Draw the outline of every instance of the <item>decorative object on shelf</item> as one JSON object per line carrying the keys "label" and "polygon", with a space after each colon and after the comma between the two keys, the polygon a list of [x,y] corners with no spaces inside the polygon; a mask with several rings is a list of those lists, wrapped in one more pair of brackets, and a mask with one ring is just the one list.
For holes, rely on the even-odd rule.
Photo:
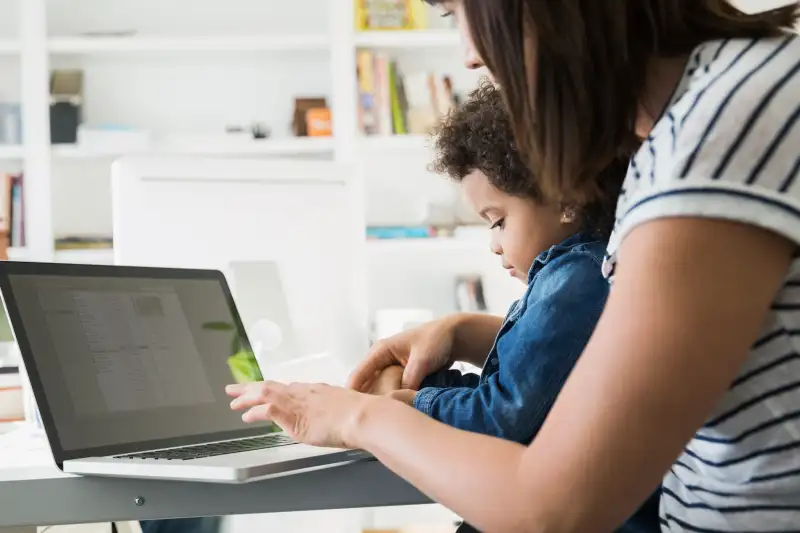
{"label": "decorative object on shelf", "polygon": [[294,136],[303,137],[308,136],[307,118],[307,114],[310,109],[327,108],[328,106],[326,98],[322,97],[299,97],[294,99],[294,111],[292,127]]}
{"label": "decorative object on shelf", "polygon": [[467,275],[463,276],[459,276],[456,281],[456,304],[458,311],[462,312],[477,313],[487,312],[488,308],[486,303],[481,276],[473,275]]}
{"label": "decorative object on shelf", "polygon": [[271,135],[271,131],[269,127],[265,124],[260,122],[255,122],[251,127],[251,132],[254,139],[266,139]]}
{"label": "decorative object on shelf", "polygon": [[416,0],[355,0],[356,14],[356,28],[361,31],[374,30],[413,30],[424,29],[428,26],[427,11],[423,3]]}
{"label": "decorative object on shelf", "polygon": [[326,107],[327,108],[311,108],[306,111],[306,125],[309,138],[310,137],[328,137],[332,136],[332,118],[330,109]]}
{"label": "decorative object on shelf", "polygon": [[82,121],[83,91],[83,71],[75,69],[69,70],[56,70],[51,73],[50,86],[50,118],[51,144],[72,144],[77,142],[78,127]]}
{"label": "decorative object on shelf", "polygon": [[6,103],[0,102],[0,144],[14,145],[18,145],[22,143],[22,130],[21,107],[20,103]]}

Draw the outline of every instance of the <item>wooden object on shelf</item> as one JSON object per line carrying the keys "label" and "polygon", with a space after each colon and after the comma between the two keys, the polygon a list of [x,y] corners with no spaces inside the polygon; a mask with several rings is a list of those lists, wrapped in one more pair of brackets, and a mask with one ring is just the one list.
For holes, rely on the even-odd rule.
{"label": "wooden object on shelf", "polygon": [[318,97],[316,98],[295,98],[295,102],[293,124],[293,132],[295,136],[302,137],[308,136],[307,120],[306,119],[308,110],[316,108],[327,108],[327,100],[323,97]]}

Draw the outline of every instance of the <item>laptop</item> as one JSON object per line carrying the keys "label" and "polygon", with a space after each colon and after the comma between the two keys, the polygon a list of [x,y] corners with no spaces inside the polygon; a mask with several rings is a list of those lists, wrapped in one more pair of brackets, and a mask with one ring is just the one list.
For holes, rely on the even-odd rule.
{"label": "laptop", "polygon": [[241,421],[241,413],[230,410],[230,399],[224,392],[226,384],[258,379],[260,372],[224,274],[213,270],[65,264],[1,261],[0,266],[0,291],[42,418],[55,462],[63,472],[86,475],[232,483],[241,483],[342,465],[372,458],[362,450],[314,447],[297,443],[271,422],[248,425]]}

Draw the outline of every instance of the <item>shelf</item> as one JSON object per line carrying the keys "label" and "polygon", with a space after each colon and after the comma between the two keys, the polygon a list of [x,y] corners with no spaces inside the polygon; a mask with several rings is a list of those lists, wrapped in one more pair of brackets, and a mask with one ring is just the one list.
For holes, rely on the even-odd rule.
{"label": "shelf", "polygon": [[52,54],[90,54],[196,52],[269,52],[315,50],[325,50],[330,48],[330,40],[326,35],[312,34],[289,34],[291,35],[247,36],[199,36],[171,37],[143,36],[121,37],[54,37],[49,39],[48,47]]}
{"label": "shelf", "polygon": [[432,145],[432,138],[428,135],[410,134],[408,135],[372,136],[362,137],[359,141],[360,146],[366,149],[375,150],[414,150],[429,149]]}
{"label": "shelf", "polygon": [[168,154],[233,156],[252,155],[283,155],[324,154],[334,151],[334,141],[332,137],[319,137],[281,138],[257,140],[251,138],[243,139],[227,138],[223,135],[219,136],[169,136],[148,150],[143,150],[138,147],[128,150],[118,147],[113,149],[76,145],[53,145],[52,152],[55,157],[76,159],[114,157],[130,154]]}
{"label": "shelf", "polygon": [[261,140],[249,138],[239,139],[226,136],[189,135],[169,136],[157,144],[153,152],[162,153],[195,154],[212,155],[287,155],[310,154],[323,154],[334,151],[334,137],[302,137],[274,138]]}
{"label": "shelf", "polygon": [[436,237],[438,238],[396,239],[373,239],[367,240],[367,248],[370,253],[401,253],[405,254],[422,253],[490,253],[488,240],[473,237],[465,238]]}
{"label": "shelf", "polygon": [[24,155],[22,146],[18,145],[6,145],[0,144],[0,160],[22,160]]}
{"label": "shelf", "polygon": [[[54,262],[67,263],[96,264],[113,264],[114,261],[113,248],[98,248],[96,249],[80,249],[54,250]],[[10,247],[7,253],[9,261],[26,261],[30,260],[28,250],[23,247]]]}
{"label": "shelf", "polygon": [[456,47],[460,45],[460,37],[458,31],[454,30],[409,30],[407,31],[365,31],[356,33],[355,42],[357,47],[386,48],[411,48],[434,47]]}
{"label": "shelf", "polygon": [[113,248],[99,248],[97,249],[82,249],[56,250],[54,256],[55,262],[64,263],[97,264],[114,264],[114,255]]}

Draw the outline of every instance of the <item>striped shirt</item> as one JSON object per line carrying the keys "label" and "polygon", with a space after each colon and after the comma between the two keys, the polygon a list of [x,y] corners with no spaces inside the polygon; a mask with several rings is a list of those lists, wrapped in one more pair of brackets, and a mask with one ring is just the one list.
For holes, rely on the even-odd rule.
{"label": "striped shirt", "polygon": [[[731,40],[707,42],[696,49],[688,61],[684,75],[664,113],[631,162],[618,203],[616,224],[602,269],[612,282],[619,244],[630,230],[642,222],[668,216],[694,216],[733,220],[773,230],[800,245],[800,37],[794,36],[756,40]],[[800,256],[796,257],[738,377],[664,479],[660,510],[663,531],[734,532],[777,532],[800,531]]]}

